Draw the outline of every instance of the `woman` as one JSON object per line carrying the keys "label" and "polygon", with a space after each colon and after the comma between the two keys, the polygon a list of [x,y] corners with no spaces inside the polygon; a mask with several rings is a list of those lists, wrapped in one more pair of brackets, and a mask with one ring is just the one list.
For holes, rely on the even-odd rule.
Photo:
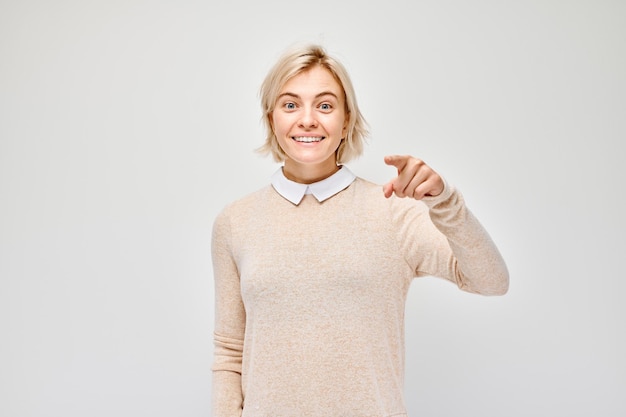
{"label": "woman", "polygon": [[382,187],[355,176],[343,163],[360,154],[366,129],[355,99],[354,89],[343,66],[316,45],[294,49],[283,56],[269,72],[260,90],[268,138],[262,150],[285,164],[272,177],[270,185],[227,206],[215,220],[212,244],[216,308],[214,335],[215,355],[213,370],[213,413],[214,417],[351,416],[406,416],[403,394],[404,354],[404,306],[412,278],[427,275],[448,279],[466,291],[488,295],[503,295],[508,289],[508,273],[504,262],[489,236],[465,206],[462,196],[428,165],[412,156],[386,156],[384,162],[397,168],[397,176]]}

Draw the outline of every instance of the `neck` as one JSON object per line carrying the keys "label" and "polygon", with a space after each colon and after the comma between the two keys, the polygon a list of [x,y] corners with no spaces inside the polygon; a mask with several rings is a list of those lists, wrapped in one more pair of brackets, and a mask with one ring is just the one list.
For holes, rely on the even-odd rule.
{"label": "neck", "polygon": [[286,178],[297,183],[308,184],[314,183],[325,179],[337,172],[340,168],[333,159],[332,164],[325,164],[321,166],[304,166],[291,163],[288,159],[283,166],[283,172]]}

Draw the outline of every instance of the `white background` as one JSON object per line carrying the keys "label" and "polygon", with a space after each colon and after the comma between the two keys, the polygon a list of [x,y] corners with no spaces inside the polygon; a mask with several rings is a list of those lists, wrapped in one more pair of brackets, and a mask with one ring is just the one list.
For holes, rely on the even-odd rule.
{"label": "white background", "polygon": [[386,153],[408,153],[421,157],[464,192],[468,204],[495,239],[510,268],[511,288],[507,296],[491,298],[463,293],[442,280],[426,278],[413,282],[408,302],[406,398],[410,416],[626,416],[625,276],[621,262],[625,255],[624,172],[619,144],[626,139],[626,2],[605,0],[563,1],[276,1],[217,2],[180,0],[38,1],[0,1],[0,415],[9,417],[52,416],[208,416],[212,351],[213,285],[209,250],[212,220],[225,204],[265,185],[277,164],[252,152],[263,140],[257,91],[267,70],[285,48],[297,41],[318,41],[347,65],[372,134],[364,156],[348,166],[358,175],[383,184],[395,172],[381,162]]}

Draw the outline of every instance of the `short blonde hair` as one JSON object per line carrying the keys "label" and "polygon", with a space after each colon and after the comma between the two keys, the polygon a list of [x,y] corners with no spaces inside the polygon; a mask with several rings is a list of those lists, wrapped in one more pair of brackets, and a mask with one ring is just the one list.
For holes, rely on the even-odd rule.
{"label": "short blonde hair", "polygon": [[336,152],[336,159],[338,164],[344,163],[361,155],[363,151],[363,145],[368,132],[366,123],[358,107],[354,89],[345,67],[338,61],[327,54],[323,47],[313,44],[293,47],[285,52],[268,73],[260,89],[260,95],[263,114],[262,118],[266,129],[266,141],[257,151],[263,155],[271,154],[276,162],[284,162],[286,155],[280,146],[273,130],[271,120],[278,96],[283,86],[293,77],[318,65],[328,70],[342,87],[345,96],[346,116],[348,120],[346,137],[342,140]]}

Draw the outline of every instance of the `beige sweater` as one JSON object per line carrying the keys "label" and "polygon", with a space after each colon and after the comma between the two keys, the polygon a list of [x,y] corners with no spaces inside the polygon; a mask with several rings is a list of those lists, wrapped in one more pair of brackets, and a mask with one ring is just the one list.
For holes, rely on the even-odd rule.
{"label": "beige sweater", "polygon": [[404,362],[404,311],[407,292],[414,276],[438,276],[454,282],[463,290],[488,295],[499,295],[507,292],[508,273],[504,262],[489,236],[466,207],[460,194],[447,184],[441,196],[427,198],[419,202],[412,199],[384,198],[381,186],[357,178],[349,187],[321,204],[310,194],[297,206],[284,199],[270,185],[226,207],[215,220],[212,245],[215,286],[215,351],[212,386],[213,417],[377,417],[406,416],[403,394]]}

